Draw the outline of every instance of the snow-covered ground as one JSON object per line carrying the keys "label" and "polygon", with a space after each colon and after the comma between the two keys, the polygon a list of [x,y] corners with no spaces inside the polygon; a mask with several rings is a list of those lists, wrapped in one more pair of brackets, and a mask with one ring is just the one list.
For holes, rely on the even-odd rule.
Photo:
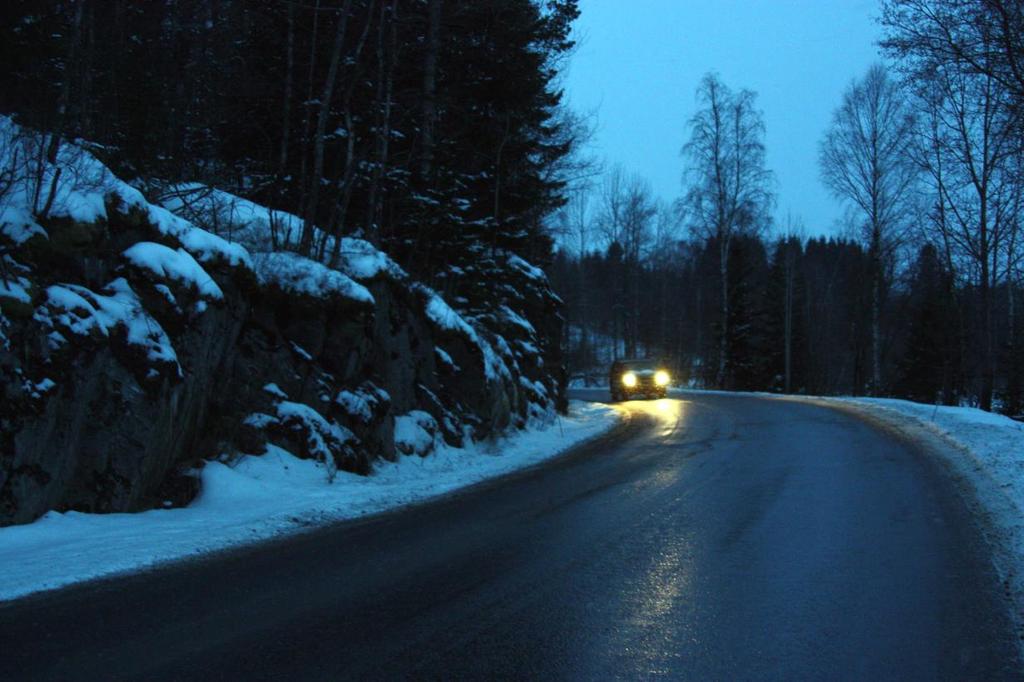
{"label": "snow-covered ground", "polygon": [[405,456],[395,463],[380,462],[369,478],[340,472],[331,483],[323,464],[298,458],[272,445],[264,456],[245,456],[231,466],[210,461],[202,471],[202,493],[189,507],[129,514],[48,513],[32,524],[0,528],[0,601],[85,580],[140,569],[167,562],[419,502],[500,475],[536,464],[606,431],[619,422],[617,409],[603,404],[572,401],[569,415],[543,427],[528,429],[491,444],[477,443],[462,449],[440,447],[429,457]]}

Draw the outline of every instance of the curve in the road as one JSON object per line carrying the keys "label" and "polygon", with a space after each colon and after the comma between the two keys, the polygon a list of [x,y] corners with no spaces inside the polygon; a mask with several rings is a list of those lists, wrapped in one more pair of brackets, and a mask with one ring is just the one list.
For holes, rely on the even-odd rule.
{"label": "curve in the road", "polygon": [[298,679],[465,678],[596,679],[664,677],[670,679],[1021,679],[1013,629],[986,551],[953,483],[921,448],[848,414],[814,405],[746,397],[711,394],[624,405],[624,427],[553,462],[428,504],[188,564],[29,598],[0,608],[0,679]]}

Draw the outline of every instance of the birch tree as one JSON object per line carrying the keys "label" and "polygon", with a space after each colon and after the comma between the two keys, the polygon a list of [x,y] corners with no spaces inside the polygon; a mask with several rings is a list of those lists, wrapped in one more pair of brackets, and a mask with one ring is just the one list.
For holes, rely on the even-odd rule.
{"label": "birch tree", "polygon": [[684,179],[687,186],[685,203],[691,220],[690,227],[697,236],[716,242],[719,254],[720,306],[719,352],[716,385],[725,386],[730,360],[728,353],[730,299],[729,284],[729,252],[737,234],[755,234],[766,230],[770,223],[769,213],[774,201],[772,173],[765,167],[764,120],[762,112],[756,108],[756,94],[748,90],[733,92],[712,73],[704,77],[697,91],[699,110],[689,121],[690,137],[682,152],[688,163]]}
{"label": "birch tree", "polygon": [[903,238],[914,204],[914,192],[919,171],[913,160],[914,119],[904,93],[881,65],[873,65],[863,78],[848,87],[821,144],[819,159],[822,180],[835,197],[849,204],[860,219],[857,223],[861,239],[868,251],[871,271],[871,346],[870,351],[871,379],[870,394],[877,394],[883,387],[881,348],[881,318],[885,285],[885,263]]}
{"label": "birch tree", "polygon": [[928,126],[923,128],[918,158],[936,195],[931,227],[945,251],[949,269],[975,287],[980,301],[979,339],[981,382],[978,392],[980,407],[991,410],[995,379],[996,345],[994,292],[1001,284],[1010,282],[1019,262],[1020,184],[1018,145],[1013,118],[1003,87],[994,77],[946,64],[933,70],[921,99],[928,112]]}
{"label": "birch tree", "polygon": [[1008,96],[1008,107],[1013,110],[1018,132],[1024,123],[1024,11],[1024,0],[883,0],[880,22],[887,32],[882,45],[890,55],[900,58],[904,67],[918,75],[936,65],[955,66],[970,73],[991,78]]}

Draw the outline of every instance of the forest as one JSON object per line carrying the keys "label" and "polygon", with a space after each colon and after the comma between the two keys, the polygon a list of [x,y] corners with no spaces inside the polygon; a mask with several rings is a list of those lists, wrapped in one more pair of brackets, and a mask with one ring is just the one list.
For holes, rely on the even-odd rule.
{"label": "forest", "polygon": [[827,395],[842,394],[903,397],[926,403],[973,405],[1015,416],[1024,412],[1024,333],[1019,308],[1024,286],[1022,233],[1024,61],[1024,13],[1018,0],[886,0],[880,5],[884,58],[848,86],[819,142],[819,178],[846,213],[837,236],[821,237],[831,226],[803,224],[799,217],[775,217],[776,180],[765,162],[765,122],[754,91],[735,89],[710,72],[697,87],[698,111],[686,124],[686,143],[680,151],[680,195],[672,203],[656,198],[644,176],[614,166],[573,185],[551,225],[561,241],[550,272],[567,308],[566,340],[574,382],[598,381],[611,357],[652,356],[670,363],[681,382],[698,387]]}
{"label": "forest", "polygon": [[50,133],[45,155],[53,157],[62,140],[87,140],[96,156],[158,203],[171,198],[199,204],[206,199],[181,183],[213,187],[301,217],[305,223],[298,252],[329,263],[339,258],[326,247],[335,235],[359,236],[386,250],[398,263],[447,296],[462,298],[483,311],[495,303],[491,290],[477,284],[500,268],[493,257],[497,249],[510,249],[529,261],[549,261],[552,241],[544,225],[545,216],[564,201],[560,190],[573,172],[571,151],[579,130],[552,81],[571,46],[570,27],[578,12],[575,0],[448,2],[437,0],[186,0],[173,2],[13,0],[0,6],[0,111],[15,115],[17,122]]}

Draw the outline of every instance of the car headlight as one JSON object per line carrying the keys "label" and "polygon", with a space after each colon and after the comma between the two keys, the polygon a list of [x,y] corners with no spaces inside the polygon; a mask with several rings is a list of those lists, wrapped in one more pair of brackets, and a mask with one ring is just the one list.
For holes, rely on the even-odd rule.
{"label": "car headlight", "polygon": [[623,375],[622,380],[623,384],[627,387],[634,387],[637,383],[637,379],[636,375],[632,372],[628,372]]}
{"label": "car headlight", "polygon": [[659,386],[663,387],[668,385],[670,381],[670,375],[665,371],[658,371],[655,375],[655,383]]}

